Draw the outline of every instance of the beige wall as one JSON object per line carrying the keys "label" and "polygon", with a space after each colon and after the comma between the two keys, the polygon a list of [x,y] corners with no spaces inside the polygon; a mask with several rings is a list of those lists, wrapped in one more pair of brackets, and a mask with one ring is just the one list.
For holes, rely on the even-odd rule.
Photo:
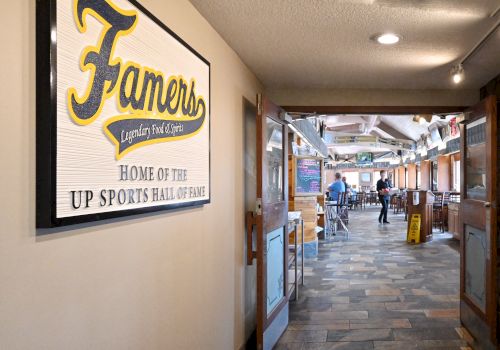
{"label": "beige wall", "polygon": [[47,236],[37,236],[35,229],[35,83],[34,70],[35,48],[35,1],[31,0],[2,1],[0,34],[3,50],[0,60],[1,92],[0,182],[2,186],[0,200],[0,349],[190,349],[235,349],[244,342],[244,277],[243,241],[244,237],[243,164],[243,96],[252,102],[262,85],[187,0],[141,0],[142,4],[163,21],[212,63],[212,135],[211,139],[212,179],[212,203],[201,208],[169,212],[62,230]]}
{"label": "beige wall", "polygon": [[387,90],[353,89],[311,89],[307,90],[299,89],[267,89],[266,94],[276,103],[285,106],[295,105],[306,106],[383,106],[470,106],[479,101],[479,90]]}

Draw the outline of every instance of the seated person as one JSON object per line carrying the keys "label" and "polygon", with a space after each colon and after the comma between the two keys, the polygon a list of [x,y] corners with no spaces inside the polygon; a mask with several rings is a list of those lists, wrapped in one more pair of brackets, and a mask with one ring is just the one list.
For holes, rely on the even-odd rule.
{"label": "seated person", "polygon": [[335,181],[331,184],[328,187],[328,193],[329,191],[328,200],[331,201],[337,201],[338,203],[340,195],[346,191],[344,183],[342,181],[342,177],[340,173],[336,173],[335,176]]}

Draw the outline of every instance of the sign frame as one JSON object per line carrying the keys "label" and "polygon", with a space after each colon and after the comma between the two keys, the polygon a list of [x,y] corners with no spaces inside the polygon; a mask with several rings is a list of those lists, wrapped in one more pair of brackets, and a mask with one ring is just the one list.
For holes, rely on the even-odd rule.
{"label": "sign frame", "polygon": [[135,208],[58,218],[56,214],[57,180],[57,38],[53,33],[57,33],[56,4],[57,0],[36,0],[36,228],[51,228],[91,222],[99,223],[103,220],[176,209],[192,207],[198,207],[211,202],[211,69],[210,62],[166,25],[144,7],[137,0],[126,0],[141,12],[208,66],[208,147],[208,198],[179,203],[161,204],[147,207]]}
{"label": "sign frame", "polygon": [[[292,156],[292,162],[293,160],[292,169],[292,178],[293,180],[291,188],[294,197],[320,196],[324,194],[324,183],[323,185],[324,177],[324,163],[323,158],[320,157],[301,155],[297,156]],[[297,179],[298,174],[297,163],[299,159],[308,159],[320,161],[320,178],[321,176],[320,185],[320,192],[300,192],[296,191]]]}

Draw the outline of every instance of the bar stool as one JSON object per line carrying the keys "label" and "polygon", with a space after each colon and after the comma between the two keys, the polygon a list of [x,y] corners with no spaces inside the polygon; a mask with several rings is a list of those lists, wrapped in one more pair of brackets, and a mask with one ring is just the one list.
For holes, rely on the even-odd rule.
{"label": "bar stool", "polygon": [[331,234],[336,235],[339,230],[339,226],[342,227],[345,234],[347,240],[349,237],[349,231],[347,227],[348,218],[347,215],[348,204],[344,202],[346,198],[345,194],[339,194],[340,201],[335,201],[325,202],[325,238],[330,238]]}

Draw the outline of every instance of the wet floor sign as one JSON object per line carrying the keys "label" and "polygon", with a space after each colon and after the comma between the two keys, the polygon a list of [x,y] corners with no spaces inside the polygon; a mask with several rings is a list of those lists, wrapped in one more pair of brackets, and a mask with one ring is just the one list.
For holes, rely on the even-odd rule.
{"label": "wet floor sign", "polygon": [[421,218],[421,214],[412,214],[407,238],[407,242],[410,243],[416,244],[420,243],[420,234]]}

